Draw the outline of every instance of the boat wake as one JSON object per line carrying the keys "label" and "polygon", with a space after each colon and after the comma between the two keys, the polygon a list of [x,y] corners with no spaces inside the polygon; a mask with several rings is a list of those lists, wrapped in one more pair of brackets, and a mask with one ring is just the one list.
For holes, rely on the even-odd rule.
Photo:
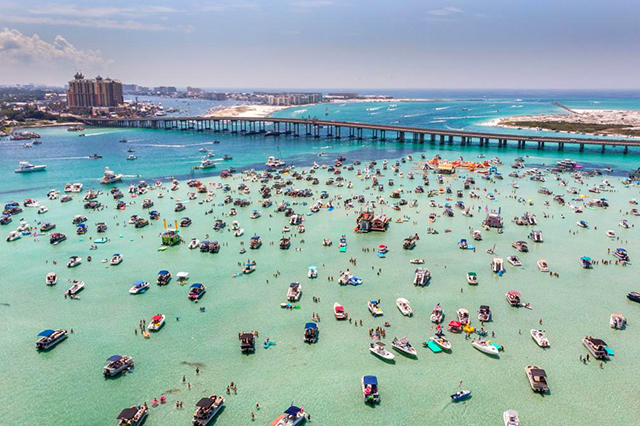
{"label": "boat wake", "polygon": [[381,105],[380,107],[375,107],[365,109],[368,111],[375,111],[379,110],[383,108]]}
{"label": "boat wake", "polygon": [[445,106],[447,107],[437,107],[433,109],[437,111],[444,110],[451,108],[450,106]]}
{"label": "boat wake", "polygon": [[411,118],[415,117],[424,116],[428,114],[426,113],[422,113],[418,114],[409,114],[401,116],[404,118]]}

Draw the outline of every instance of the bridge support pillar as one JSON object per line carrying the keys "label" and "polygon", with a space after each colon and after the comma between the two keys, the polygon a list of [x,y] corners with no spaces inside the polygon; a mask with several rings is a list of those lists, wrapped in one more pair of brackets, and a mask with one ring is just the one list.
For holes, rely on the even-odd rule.
{"label": "bridge support pillar", "polygon": [[352,127],[349,127],[349,139],[351,139],[355,138],[354,130],[356,130]]}
{"label": "bridge support pillar", "polygon": [[585,144],[583,143],[581,143],[580,146],[579,151],[582,152],[584,151]]}
{"label": "bridge support pillar", "polygon": [[380,131],[381,135],[380,140],[382,141],[386,141],[386,131],[384,130],[382,130]]}
{"label": "bridge support pillar", "polygon": [[335,138],[337,139],[341,139],[341,128],[340,126],[336,126],[335,129]]}
{"label": "bridge support pillar", "polygon": [[378,139],[378,131],[377,129],[373,129],[372,134],[372,139],[374,140]]}
{"label": "bridge support pillar", "polygon": [[361,128],[357,128],[357,140],[363,140],[363,129]]}
{"label": "bridge support pillar", "polygon": [[628,152],[628,147],[626,144],[624,148],[623,154],[627,154]]}
{"label": "bridge support pillar", "polygon": [[445,136],[446,135],[442,134],[440,136],[440,145],[444,145],[445,141]]}
{"label": "bridge support pillar", "polygon": [[558,150],[561,151],[564,149],[564,143],[558,143]]}
{"label": "bridge support pillar", "polygon": [[435,143],[436,137],[436,135],[434,134],[430,134],[430,141],[431,143]]}
{"label": "bridge support pillar", "polygon": [[419,137],[419,141],[422,145],[424,142],[425,137],[424,133],[420,133]]}
{"label": "bridge support pillar", "polygon": [[396,138],[401,142],[404,142],[405,140],[405,132],[403,131],[399,131],[401,132],[397,132]]}
{"label": "bridge support pillar", "polygon": [[602,147],[601,152],[604,153],[605,151],[605,149],[606,145],[604,144],[602,144]]}
{"label": "bridge support pillar", "polygon": [[453,143],[453,137],[451,134],[448,138],[448,143],[451,144]]}

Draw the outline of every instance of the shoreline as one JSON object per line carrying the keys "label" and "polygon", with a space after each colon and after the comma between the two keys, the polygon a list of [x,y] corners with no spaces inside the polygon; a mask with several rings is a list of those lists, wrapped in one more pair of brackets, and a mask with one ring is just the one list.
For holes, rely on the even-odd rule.
{"label": "shoreline", "polygon": [[501,117],[489,120],[480,124],[482,126],[523,130],[544,131],[576,135],[586,135],[598,137],[612,137],[636,139],[640,137],[640,111],[631,110],[572,109],[573,113],[544,114]]}

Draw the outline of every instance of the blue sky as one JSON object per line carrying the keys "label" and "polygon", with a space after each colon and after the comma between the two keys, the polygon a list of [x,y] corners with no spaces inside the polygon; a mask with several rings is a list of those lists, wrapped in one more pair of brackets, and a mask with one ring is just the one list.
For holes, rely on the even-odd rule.
{"label": "blue sky", "polygon": [[89,1],[69,1],[65,2],[0,0],[0,84],[29,83],[64,84],[78,68],[91,77],[98,74],[144,85],[164,85],[244,88],[537,88],[640,88],[640,31],[638,25],[640,2],[627,0],[608,1],[584,0],[394,0],[305,0]]}

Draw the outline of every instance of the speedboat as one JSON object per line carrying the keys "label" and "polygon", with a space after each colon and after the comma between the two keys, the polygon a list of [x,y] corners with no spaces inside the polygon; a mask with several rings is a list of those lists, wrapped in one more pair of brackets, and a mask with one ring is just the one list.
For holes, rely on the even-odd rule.
{"label": "speedboat", "polygon": [[119,355],[113,355],[106,360],[110,363],[103,367],[103,375],[106,377],[114,377],[134,367],[133,357],[127,355],[123,356]]}
{"label": "speedboat", "polygon": [[139,280],[140,281],[136,281],[129,291],[130,294],[140,294],[145,292],[149,287],[149,283],[145,281]]}
{"label": "speedboat", "polygon": [[310,266],[308,270],[308,278],[312,279],[317,278],[318,274],[317,269],[318,268],[314,266]]}
{"label": "speedboat", "polygon": [[543,348],[550,347],[550,344],[546,336],[545,332],[541,330],[531,329],[530,333],[533,339],[538,345],[539,346]]}
{"label": "speedboat", "polygon": [[122,255],[118,253],[115,253],[110,260],[110,265],[114,266],[119,264],[122,263],[123,259]]}
{"label": "speedboat", "polygon": [[375,317],[383,315],[383,311],[379,305],[379,302],[375,300],[370,300],[367,304],[369,310],[373,317]]}
{"label": "speedboat", "polygon": [[338,320],[344,320],[348,318],[348,315],[343,306],[336,302],[333,306],[334,314],[335,318]]}
{"label": "speedboat", "polygon": [[37,213],[39,214],[43,214],[48,212],[50,210],[45,206],[40,206],[38,209]]}
{"label": "speedboat", "polygon": [[224,405],[224,399],[222,396],[210,395],[209,397],[200,399],[196,404],[197,408],[193,416],[192,423],[195,426],[207,426]]}
{"label": "speedboat", "polygon": [[469,311],[463,308],[461,308],[456,311],[457,317],[459,322],[464,325],[469,324]]}
{"label": "speedboat", "polygon": [[588,223],[585,221],[584,220],[581,220],[576,222],[576,224],[580,227],[587,229],[588,229]]}
{"label": "speedboat", "polygon": [[398,351],[406,355],[413,356],[413,357],[417,356],[417,351],[410,343],[406,337],[400,338],[394,338],[392,342],[392,347]]}
{"label": "speedboat", "polygon": [[378,341],[379,342],[374,342],[370,343],[370,349],[369,347],[370,352],[379,357],[387,360],[391,360],[395,359],[395,355],[386,349],[386,345],[382,342]]}
{"label": "speedboat", "polygon": [[547,393],[549,390],[546,372],[538,366],[532,366],[530,365],[525,368],[525,371],[529,380],[531,388],[536,392],[543,393]]}
{"label": "speedboat", "polygon": [[579,258],[579,262],[581,266],[585,269],[591,269],[593,266],[591,258],[586,256],[582,256],[584,257]]}
{"label": "speedboat", "polygon": [[287,300],[291,302],[299,301],[301,296],[301,287],[300,283],[296,282],[292,283],[291,283],[287,291]]}
{"label": "speedboat", "polygon": [[518,292],[513,290],[506,293],[505,297],[507,301],[511,306],[518,307],[522,306],[522,304],[520,298],[521,294]]}
{"label": "speedboat", "polygon": [[610,351],[606,344],[603,340],[594,338],[590,336],[586,336],[582,341],[584,345],[588,350],[596,359],[609,360],[610,356]]}
{"label": "speedboat", "polygon": [[625,328],[627,321],[626,316],[625,318],[622,314],[616,313],[612,313],[610,317],[610,326],[615,329],[621,330]]}
{"label": "speedboat", "polygon": [[365,403],[371,403],[371,404],[380,402],[380,397],[379,393],[377,377],[375,376],[363,376],[361,380],[362,386],[363,395]]}
{"label": "speedboat", "polygon": [[150,331],[158,331],[162,328],[165,323],[166,316],[164,314],[160,314],[152,317],[150,322],[146,328]]}
{"label": "speedboat", "polygon": [[304,335],[304,339],[303,339],[305,343],[313,343],[317,342],[318,338],[319,330],[317,324],[314,322],[309,322],[305,324]]}
{"label": "speedboat", "polygon": [[82,258],[78,257],[80,256],[73,256],[72,255],[66,265],[69,268],[73,268],[81,264],[82,262]]}
{"label": "speedboat", "polygon": [[158,272],[157,279],[157,285],[165,285],[169,284],[170,280],[171,280],[172,276],[171,272],[168,270],[161,270]]}
{"label": "speedboat", "polygon": [[549,272],[549,267],[547,262],[545,259],[541,259],[537,261],[537,265],[540,271],[545,273],[548,272]]}
{"label": "speedboat", "polygon": [[522,266],[522,263],[517,256],[513,255],[508,257],[507,256],[507,261],[512,264],[512,265],[517,267]]}
{"label": "speedboat", "polygon": [[631,226],[628,221],[627,219],[624,219],[619,222],[619,226],[626,229],[630,228]]}
{"label": "speedboat", "polygon": [[234,237],[239,237],[243,235],[244,233],[244,229],[240,228],[241,229],[237,229],[234,233]]}
{"label": "speedboat", "polygon": [[255,235],[250,239],[249,248],[252,249],[258,249],[261,247],[262,243],[260,236],[256,235]]}
{"label": "speedboat", "polygon": [[38,334],[39,338],[36,343],[36,350],[48,350],[50,349],[68,337],[68,331],[64,329],[47,329]]}
{"label": "speedboat", "polygon": [[491,321],[492,315],[491,308],[487,305],[481,305],[478,310],[478,317],[479,321],[484,322],[486,322]]}
{"label": "speedboat", "polygon": [[413,311],[408,300],[404,298],[398,298],[396,301],[396,305],[402,314],[402,315],[407,316],[413,316]]}
{"label": "speedboat", "polygon": [[203,159],[200,164],[201,165],[194,167],[197,169],[209,169],[214,168],[218,165],[212,160],[207,158],[208,159]]}
{"label": "speedboat", "polygon": [[607,230],[606,233],[607,237],[611,238],[615,238],[616,236],[615,232],[612,230]]}
{"label": "speedboat", "polygon": [[125,409],[121,412],[117,418],[118,420],[118,426],[140,426],[144,421],[148,413],[148,408],[146,404],[142,405],[132,406],[129,408]]}
{"label": "speedboat", "polygon": [[616,248],[611,254],[622,262],[629,262],[630,260],[627,250],[623,248]]}
{"label": "speedboat", "polygon": [[84,281],[73,280],[72,283],[73,283],[71,287],[67,290],[66,294],[71,296],[75,296],[75,295],[84,289],[84,285],[85,285]]}
{"label": "speedboat", "polygon": [[438,324],[442,322],[444,318],[444,311],[442,307],[438,304],[433,308],[433,309],[430,315],[430,321],[436,324]]}
{"label": "speedboat", "polygon": [[190,290],[188,296],[189,300],[190,300],[194,301],[199,299],[203,296],[206,291],[206,287],[201,283],[195,283],[190,286]]}
{"label": "speedboat", "polygon": [[499,352],[498,348],[485,340],[478,339],[474,339],[471,343],[473,347],[480,351],[489,355],[495,356],[499,356]]}
{"label": "speedboat", "polygon": [[20,162],[18,168],[13,171],[16,173],[28,173],[41,171],[45,171],[47,166],[45,165],[33,165],[27,162]]}
{"label": "speedboat", "polygon": [[521,252],[528,252],[528,247],[525,241],[515,241],[512,245],[512,247]]}
{"label": "speedboat", "polygon": [[190,249],[195,249],[199,248],[200,244],[200,241],[196,238],[191,238],[193,239],[189,242],[188,247]]}
{"label": "speedboat", "polygon": [[450,350],[451,348],[451,343],[443,337],[441,336],[431,336],[429,340],[433,342],[438,346],[444,350]]}
{"label": "speedboat", "polygon": [[632,301],[640,303],[640,292],[632,291],[627,294],[627,298]]}
{"label": "speedboat", "polygon": [[476,285],[478,284],[478,280],[477,275],[475,272],[468,272],[467,275],[467,283],[470,285]]}
{"label": "speedboat", "polygon": [[521,426],[521,421],[520,423],[518,412],[514,410],[508,410],[503,413],[504,426]]}
{"label": "speedboat", "polygon": [[21,238],[22,237],[22,233],[17,231],[13,231],[7,236],[6,241],[8,242],[12,242],[17,240]]}
{"label": "speedboat", "polygon": [[52,286],[57,284],[57,279],[58,281],[57,274],[54,272],[48,272],[45,279],[46,285]]}
{"label": "speedboat", "polygon": [[471,396],[471,390],[462,390],[450,395],[451,399],[455,402],[465,399]]}

